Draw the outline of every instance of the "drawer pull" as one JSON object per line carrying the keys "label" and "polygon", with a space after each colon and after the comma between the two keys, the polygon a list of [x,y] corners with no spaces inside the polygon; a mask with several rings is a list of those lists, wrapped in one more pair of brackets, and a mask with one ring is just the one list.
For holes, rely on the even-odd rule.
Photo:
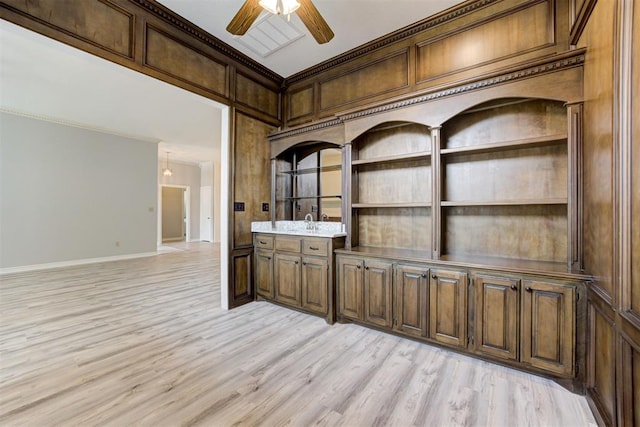
{"label": "drawer pull", "polygon": [[310,245],[309,249],[312,250],[316,251],[319,250],[319,247],[311,246]]}
{"label": "drawer pull", "polygon": [[525,290],[530,293],[532,292],[532,288],[530,287],[526,287]]}
{"label": "drawer pull", "polygon": [[295,261],[296,266],[298,263],[299,265],[299,261]]}
{"label": "drawer pull", "polygon": [[421,276],[422,278],[426,278],[427,277],[427,273],[422,273]]}
{"label": "drawer pull", "polygon": [[437,279],[437,275],[436,274],[432,274],[431,277],[433,279]]}
{"label": "drawer pull", "polygon": [[260,240],[259,243],[264,245],[268,243],[267,242],[262,240]]}
{"label": "drawer pull", "polygon": [[365,266],[365,270],[369,270],[369,266]]}
{"label": "drawer pull", "polygon": [[361,265],[357,265],[357,269],[361,269]]}
{"label": "drawer pull", "polygon": [[303,262],[302,264],[306,266],[307,264],[307,262]]}
{"label": "drawer pull", "polygon": [[514,284],[512,284],[511,287],[511,289],[515,291],[516,289],[517,291],[517,286]]}

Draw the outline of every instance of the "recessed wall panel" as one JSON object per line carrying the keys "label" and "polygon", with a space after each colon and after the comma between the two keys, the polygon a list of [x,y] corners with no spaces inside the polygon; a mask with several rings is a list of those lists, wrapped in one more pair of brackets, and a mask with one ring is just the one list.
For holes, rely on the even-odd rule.
{"label": "recessed wall panel", "polygon": [[417,46],[417,62],[416,67],[418,83],[440,76],[455,72],[459,72],[466,69],[545,47],[554,43],[554,33],[553,28],[554,22],[553,1],[535,2],[531,7],[516,9],[512,12],[498,17],[454,34],[445,34],[435,40],[427,41]]}
{"label": "recessed wall panel", "polygon": [[383,94],[392,90],[399,89],[408,85],[408,53],[406,49],[390,55],[380,60],[372,62],[360,68],[343,75],[324,81],[320,83],[320,99],[321,111],[357,101],[365,98]]}
{"label": "recessed wall panel", "polygon": [[224,96],[227,80],[227,67],[209,57],[205,54],[187,45],[152,27],[147,27],[145,58],[145,65],[179,80],[192,84],[206,90]]}

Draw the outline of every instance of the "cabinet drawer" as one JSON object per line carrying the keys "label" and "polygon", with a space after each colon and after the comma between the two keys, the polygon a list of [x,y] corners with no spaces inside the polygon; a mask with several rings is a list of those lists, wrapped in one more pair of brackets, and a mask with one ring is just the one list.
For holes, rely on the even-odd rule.
{"label": "cabinet drawer", "polygon": [[271,235],[267,235],[259,234],[254,236],[254,245],[256,248],[269,249],[273,249],[273,247],[274,237]]}
{"label": "cabinet drawer", "polygon": [[282,237],[278,236],[275,240],[275,249],[278,251],[300,253],[301,249],[301,239],[297,238],[292,238]]}
{"label": "cabinet drawer", "polygon": [[305,255],[328,256],[328,241],[320,239],[303,239],[303,252]]}

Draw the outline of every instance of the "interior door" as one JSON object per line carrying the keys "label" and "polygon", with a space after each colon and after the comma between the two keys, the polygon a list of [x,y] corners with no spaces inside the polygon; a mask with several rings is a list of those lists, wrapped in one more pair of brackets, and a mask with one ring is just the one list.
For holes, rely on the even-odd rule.
{"label": "interior door", "polygon": [[212,186],[200,186],[200,239],[204,241],[211,242],[213,241],[213,211],[212,200],[213,192]]}

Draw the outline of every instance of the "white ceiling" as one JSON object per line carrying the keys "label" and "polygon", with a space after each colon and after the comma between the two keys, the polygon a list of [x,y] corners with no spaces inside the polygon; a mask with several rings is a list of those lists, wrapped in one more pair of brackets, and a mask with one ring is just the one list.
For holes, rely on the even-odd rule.
{"label": "white ceiling", "polygon": [[[170,159],[198,163],[216,160],[220,152],[222,106],[212,101],[65,45],[0,19],[0,109],[68,124],[158,142],[160,158],[164,161],[166,151],[171,152]],[[227,24],[242,5],[244,0],[159,0],[162,4],[285,78],[291,75],[457,4],[460,0],[312,0],[334,32],[336,37],[327,44],[318,45],[295,14],[291,16],[291,24],[297,27],[303,35],[286,46],[263,58],[225,30]]]}
{"label": "white ceiling", "polygon": [[319,45],[312,37],[295,13],[291,15],[291,24],[301,32],[304,36],[264,58],[241,43],[242,37],[233,36],[226,31],[226,27],[245,0],[157,0],[162,4],[236,49],[247,55],[283,77],[288,77],[298,72],[378,38],[428,17],[462,2],[458,0],[313,0],[313,3],[336,35],[329,43]]}

